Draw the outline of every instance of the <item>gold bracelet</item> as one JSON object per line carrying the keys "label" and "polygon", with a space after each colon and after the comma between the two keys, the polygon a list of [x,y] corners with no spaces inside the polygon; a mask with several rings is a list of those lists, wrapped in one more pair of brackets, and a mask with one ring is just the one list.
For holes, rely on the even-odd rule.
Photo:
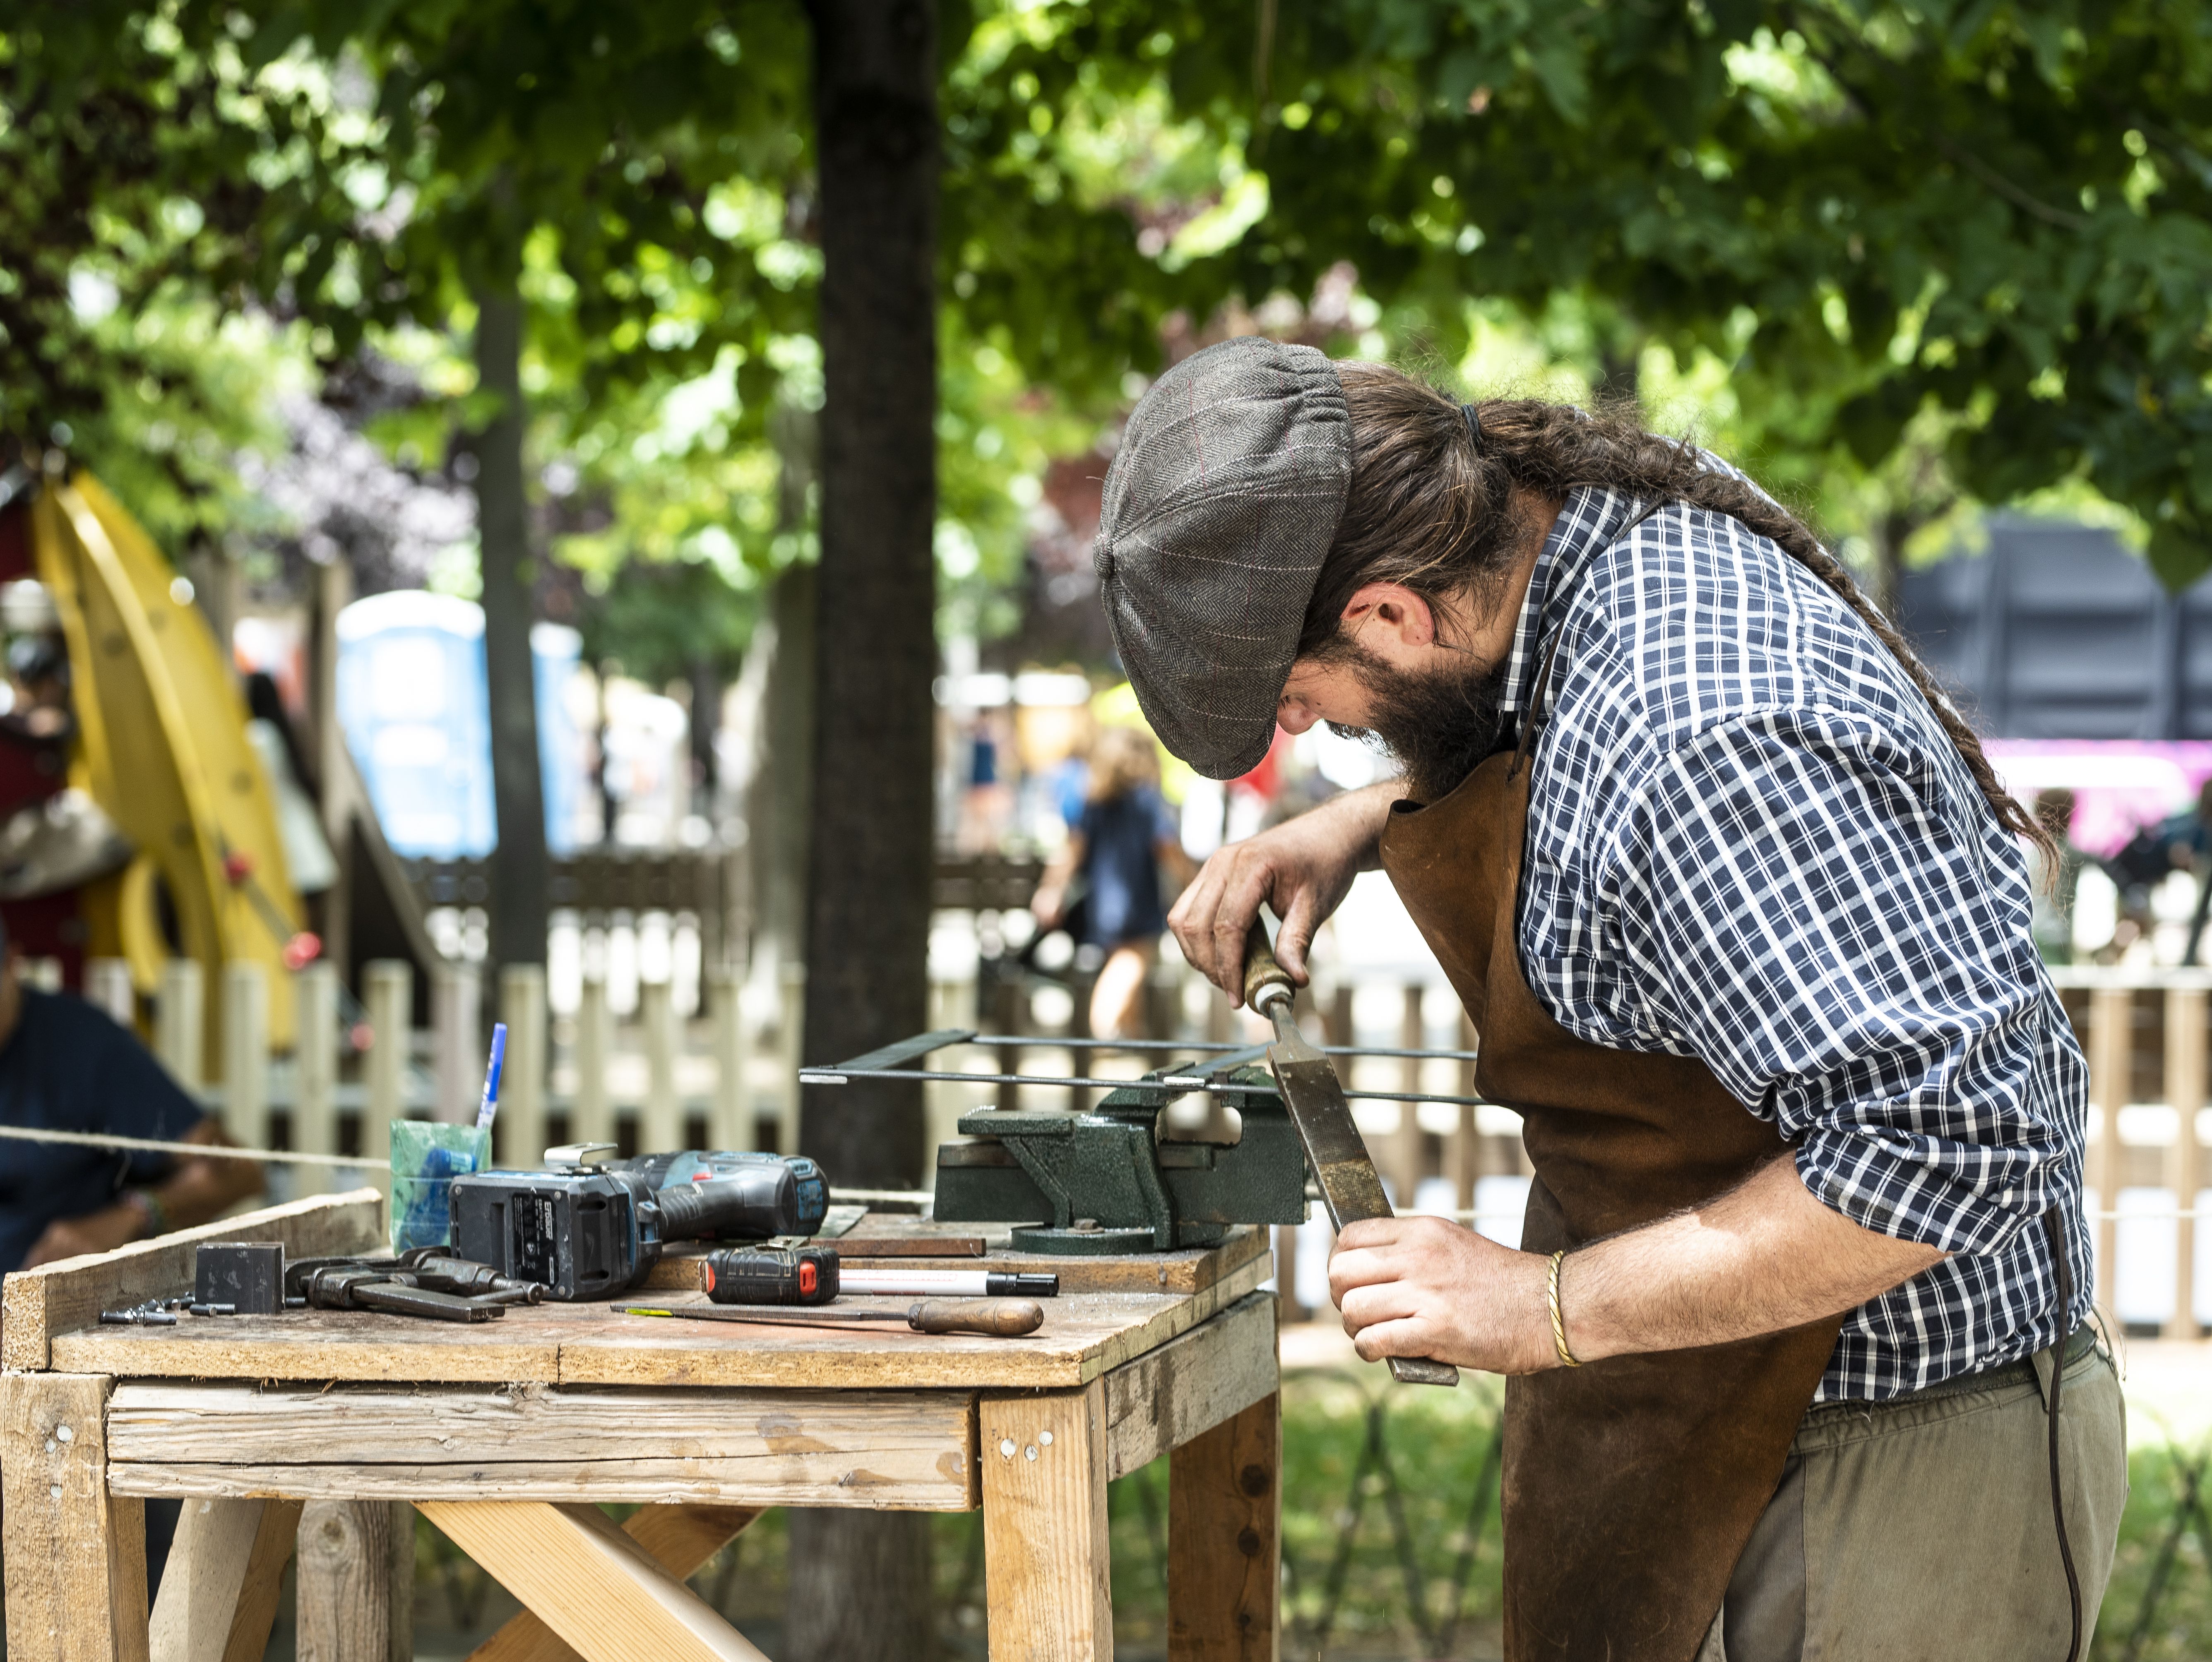
{"label": "gold bracelet", "polygon": [[1560,1274],[1565,1250],[1553,1253],[1550,1259],[1547,1283],[1547,1302],[1557,1354],[1562,1365],[1571,1368],[1583,1365],[1571,1353],[1566,1338],[1560,1294]]}

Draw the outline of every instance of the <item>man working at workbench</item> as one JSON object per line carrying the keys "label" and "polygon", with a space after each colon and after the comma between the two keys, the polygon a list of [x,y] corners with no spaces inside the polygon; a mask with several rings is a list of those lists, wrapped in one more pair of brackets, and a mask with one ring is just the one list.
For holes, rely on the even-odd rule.
{"label": "man working at workbench", "polygon": [[1348,794],[1212,858],[1170,919],[1189,960],[1236,996],[1246,935],[1263,902],[1282,919],[1277,955],[1302,980],[1307,943],[1362,868],[1386,870],[1463,998],[1480,1037],[1482,1094],[1521,1113],[1534,1175],[1519,1252],[1436,1218],[1370,1220],[1344,1230],[1331,1287],[1362,1357],[1428,1356],[1510,1375],[1504,1485],[1507,1657],[1762,1662],[1778,1658],[2051,1659],[2081,1643],[2108,1574],[2125,1486],[2118,1384],[2093,1333],[2081,1180],[2086,1065],[2033,943],[2021,838],[2039,835],[1911,652],[1804,526],[1733,470],[1626,419],[1522,399],[1464,405],[1389,369],[1247,337],[1207,349],[1164,374],[1137,409],[1107,481],[1096,562],[1117,646],[1154,731],[1203,773],[1234,778],[1264,755],[1275,726],[1364,729],[1397,755],[1403,779]]}

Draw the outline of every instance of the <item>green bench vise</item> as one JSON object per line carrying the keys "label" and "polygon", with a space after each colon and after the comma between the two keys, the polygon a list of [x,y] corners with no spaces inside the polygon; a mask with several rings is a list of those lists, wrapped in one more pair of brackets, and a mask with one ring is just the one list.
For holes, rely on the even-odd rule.
{"label": "green bench vise", "polygon": [[1228,1070],[1225,1083],[1270,1086],[1269,1093],[1237,1095],[1243,1134],[1235,1144],[1164,1139],[1159,1131],[1162,1115],[1177,1090],[1139,1083],[1110,1092],[1092,1109],[1081,1113],[980,1110],[962,1116],[957,1128],[970,1142],[942,1144],[938,1153],[933,1216],[941,1222],[1014,1222],[1013,1250],[1057,1254],[1121,1254],[1217,1246],[1232,1224],[1297,1224],[1307,1217],[1307,1162],[1295,1128],[1264,1067]]}
{"label": "green bench vise", "polygon": [[[940,1222],[1013,1223],[1012,1250],[1057,1255],[1121,1255],[1217,1246],[1234,1224],[1298,1224],[1308,1217],[1308,1167],[1302,1143],[1257,1048],[1214,1056],[1200,1077],[1190,1065],[1167,1067],[1109,1089],[1095,1106],[1081,1113],[981,1109],[962,1115],[957,1129],[970,1141],[942,1144],[938,1152],[933,1216]],[[908,1066],[936,1048],[974,1040],[972,1030],[945,1030],[924,1034],[830,1068],[802,1070],[802,1083],[830,1084],[860,1077],[995,1082],[1012,1077],[925,1071]],[[1165,1138],[1162,1133],[1164,1112],[1175,1096],[1218,1086],[1241,1117],[1241,1136],[1231,1144]]]}

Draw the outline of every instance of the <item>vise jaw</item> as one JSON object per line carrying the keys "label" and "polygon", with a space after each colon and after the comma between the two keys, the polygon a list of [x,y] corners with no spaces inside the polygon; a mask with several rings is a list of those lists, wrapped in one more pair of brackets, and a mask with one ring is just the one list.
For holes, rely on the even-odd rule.
{"label": "vise jaw", "polygon": [[1265,1068],[1242,1067],[1221,1074],[1224,1083],[1270,1087],[1237,1096],[1243,1132],[1235,1144],[1163,1139],[1160,1122],[1170,1101],[1182,1090],[1139,1081],[1109,1093],[1093,1109],[1080,1113],[979,1110],[962,1116],[957,1129],[972,1141],[939,1146],[933,1216],[946,1222],[1014,1222],[1013,1250],[1060,1254],[1121,1254],[1216,1246],[1231,1224],[1297,1224],[1307,1217],[1307,1162],[1294,1126]]}

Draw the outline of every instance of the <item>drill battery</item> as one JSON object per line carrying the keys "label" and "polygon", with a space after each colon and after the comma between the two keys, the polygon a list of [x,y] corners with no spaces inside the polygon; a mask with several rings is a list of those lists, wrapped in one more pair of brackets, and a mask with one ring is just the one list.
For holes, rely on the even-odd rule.
{"label": "drill battery", "polygon": [[830,1303],[839,1292],[839,1255],[833,1246],[767,1246],[727,1247],[708,1253],[702,1261],[703,1286],[710,1301],[722,1304],[807,1306]]}

